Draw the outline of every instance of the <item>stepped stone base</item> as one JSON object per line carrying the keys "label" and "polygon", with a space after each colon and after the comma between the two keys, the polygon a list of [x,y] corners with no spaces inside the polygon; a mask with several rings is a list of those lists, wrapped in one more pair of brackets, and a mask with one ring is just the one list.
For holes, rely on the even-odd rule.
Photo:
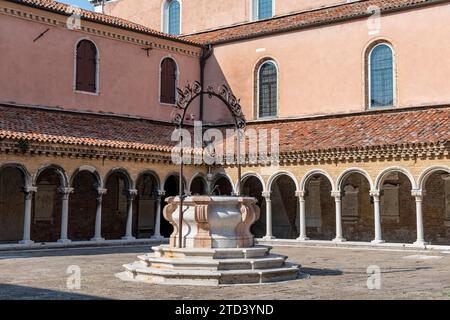
{"label": "stepped stone base", "polygon": [[216,248],[212,249],[178,248],[164,245],[152,248],[154,253],[138,256],[139,261],[124,265],[126,271],[116,275],[122,279],[157,284],[214,286],[234,284],[258,284],[298,279],[299,266],[286,261],[288,257],[270,253],[272,247],[266,246],[258,246],[247,248]]}

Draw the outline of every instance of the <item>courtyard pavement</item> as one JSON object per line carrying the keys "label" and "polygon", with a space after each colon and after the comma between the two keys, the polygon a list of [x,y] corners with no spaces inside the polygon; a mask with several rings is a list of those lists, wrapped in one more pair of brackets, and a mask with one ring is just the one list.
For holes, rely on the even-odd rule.
{"label": "courtyard pavement", "polygon": [[[385,250],[315,247],[274,247],[273,252],[288,255],[290,261],[301,264],[302,276],[299,280],[274,284],[215,287],[189,287],[154,285],[119,280],[114,274],[124,271],[122,265],[137,260],[136,256],[149,251],[149,246],[55,249],[49,250],[0,252],[0,299],[246,299],[250,300],[265,299],[424,299],[450,299],[450,254],[437,251]],[[369,275],[367,269],[371,265],[373,270],[381,270],[381,289],[369,289],[367,284]],[[79,270],[81,273],[79,290],[74,276]],[[369,281],[371,287],[376,287],[377,281]],[[377,279],[372,275],[369,279]],[[67,283],[74,289],[68,288]]]}

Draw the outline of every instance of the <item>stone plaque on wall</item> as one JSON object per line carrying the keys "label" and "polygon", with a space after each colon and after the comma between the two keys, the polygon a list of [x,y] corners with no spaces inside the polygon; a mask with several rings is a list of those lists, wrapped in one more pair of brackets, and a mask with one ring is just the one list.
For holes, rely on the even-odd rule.
{"label": "stone plaque on wall", "polygon": [[306,227],[319,228],[322,226],[321,200],[320,193],[320,180],[311,180],[308,185],[308,195],[306,198]]}
{"label": "stone plaque on wall", "polygon": [[444,185],[445,203],[445,214],[446,226],[450,227],[450,174],[446,174],[442,176],[442,178],[444,181]]}
{"label": "stone plaque on wall", "polygon": [[359,188],[351,185],[346,185],[344,188],[344,195],[342,199],[342,217],[343,221],[348,222],[356,222],[359,218]]}
{"label": "stone plaque on wall", "polygon": [[155,200],[152,199],[138,200],[138,206],[139,206],[138,210],[139,216],[138,220],[139,222],[139,227],[138,225],[139,230],[145,229],[149,229],[154,230],[155,214]]}
{"label": "stone plaque on wall", "polygon": [[381,198],[380,204],[380,208],[382,220],[392,220],[398,222],[400,217],[399,210],[399,185],[391,184],[386,183],[383,187],[383,194]]}
{"label": "stone plaque on wall", "polygon": [[52,185],[40,185],[35,195],[34,208],[34,222],[42,221],[49,222],[53,222],[55,207],[56,186]]}
{"label": "stone plaque on wall", "polygon": [[119,179],[118,188],[119,188],[118,193],[118,201],[117,206],[118,204],[117,210],[118,214],[127,214],[127,205],[128,201],[125,186],[125,180],[123,179]]}

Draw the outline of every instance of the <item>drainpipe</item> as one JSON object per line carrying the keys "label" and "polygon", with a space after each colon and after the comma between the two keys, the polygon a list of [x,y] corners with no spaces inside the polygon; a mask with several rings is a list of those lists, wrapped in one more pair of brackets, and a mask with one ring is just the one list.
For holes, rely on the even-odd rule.
{"label": "drainpipe", "polygon": [[[206,62],[208,58],[212,55],[213,51],[213,47],[210,44],[206,46],[208,47],[202,49],[202,54],[200,58],[200,83],[203,89],[204,85],[204,75]],[[204,107],[204,95],[200,95],[200,100],[199,121],[203,121]]]}

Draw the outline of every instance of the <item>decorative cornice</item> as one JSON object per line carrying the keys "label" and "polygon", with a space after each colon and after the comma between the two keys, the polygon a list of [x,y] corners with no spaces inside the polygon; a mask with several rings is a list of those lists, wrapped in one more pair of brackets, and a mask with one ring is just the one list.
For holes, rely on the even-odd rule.
{"label": "decorative cornice", "polygon": [[[81,32],[95,36],[99,36],[114,40],[125,42],[151,49],[157,49],[165,51],[169,51],[178,54],[201,58],[201,50],[198,50],[198,52],[177,46],[175,40],[171,46],[164,43],[156,41],[157,42],[142,39],[142,37],[125,35],[118,32],[114,32],[103,30],[100,28],[86,26],[82,24],[81,29],[76,31]],[[56,27],[66,28],[66,21],[67,17],[63,16],[63,18],[54,19],[26,11],[26,7],[22,7],[25,10],[21,10],[0,6],[0,14],[3,14],[15,17]],[[148,35],[148,37],[153,37],[158,38],[154,35]],[[188,43],[183,45],[189,45]]]}

